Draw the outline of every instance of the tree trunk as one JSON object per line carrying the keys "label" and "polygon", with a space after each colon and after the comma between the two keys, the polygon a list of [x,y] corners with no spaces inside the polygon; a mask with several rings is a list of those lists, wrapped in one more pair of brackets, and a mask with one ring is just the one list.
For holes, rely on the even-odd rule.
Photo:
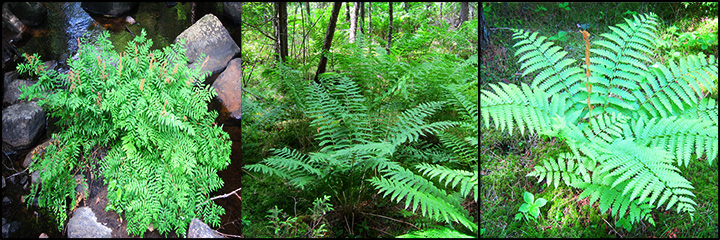
{"label": "tree trunk", "polygon": [[482,53],[483,49],[487,49],[489,41],[489,35],[487,29],[487,23],[485,19],[483,8],[481,3],[479,12],[480,16],[479,22],[480,36],[480,52]]}
{"label": "tree trunk", "polygon": [[468,20],[469,9],[468,2],[461,2],[460,14],[457,26],[455,27],[459,27],[460,25]]}
{"label": "tree trunk", "polygon": [[361,33],[365,34],[364,22],[365,9],[364,8],[364,2],[359,2],[360,4],[360,24],[359,26]]}
{"label": "tree trunk", "polygon": [[336,26],[336,22],[341,8],[342,2],[334,2],[332,11],[325,37],[322,49],[322,56],[320,60],[319,64],[314,80],[316,83],[320,84],[319,75],[326,71],[327,59],[325,55],[330,49]]}
{"label": "tree trunk", "polygon": [[387,54],[390,54],[391,41],[392,37],[393,19],[393,11],[392,2],[389,2],[389,19],[388,36],[386,50]]}
{"label": "tree trunk", "polygon": [[357,31],[358,23],[359,3],[360,2],[355,2],[353,7],[352,8],[351,13],[350,30],[349,37],[349,41],[350,43],[354,43],[356,39],[356,35]]}
{"label": "tree trunk", "polygon": [[368,13],[368,34],[371,38],[372,32],[372,2],[369,2]]}
{"label": "tree trunk", "polygon": [[279,56],[275,59],[285,62],[288,55],[287,26],[287,2],[275,2],[275,6],[277,21],[277,29],[276,33],[277,41],[277,48]]}

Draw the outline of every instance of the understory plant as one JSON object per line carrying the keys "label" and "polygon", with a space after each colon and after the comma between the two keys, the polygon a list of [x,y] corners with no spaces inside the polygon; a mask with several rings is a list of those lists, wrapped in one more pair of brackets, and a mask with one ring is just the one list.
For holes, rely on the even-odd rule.
{"label": "understory plant", "polygon": [[[63,225],[70,207],[75,206],[75,182],[72,177],[84,169],[91,171],[90,175],[103,176],[109,202],[105,208],[124,215],[128,233],[142,236],[151,225],[163,235],[174,229],[179,235],[184,235],[192,218],[199,218],[217,227],[224,210],[209,199],[209,194],[224,184],[216,173],[229,165],[230,143],[228,134],[213,123],[218,113],[207,110],[207,103],[216,93],[212,87],[201,83],[208,72],[188,68],[183,41],[160,50],[150,50],[153,40],[145,38],[145,30],[129,43],[122,54],[117,53],[108,39],[109,33],[104,31],[92,45],[89,39],[77,38],[79,47],[77,58],[67,59],[71,69],[66,73],[43,69],[38,55],[25,55],[29,62],[18,66],[19,72],[38,76],[38,84],[22,89],[22,97],[28,99],[38,98],[38,103],[53,117],[59,117],[60,132],[53,134],[54,143],[48,146],[43,159],[37,159],[30,167],[31,171],[40,171],[41,184],[33,185],[31,197],[38,197],[40,206],[50,208],[55,214],[60,229]],[[104,159],[92,154],[101,148],[109,149]]]}
{"label": "understory plant", "polygon": [[533,194],[528,192],[524,192],[523,197],[525,203],[522,204],[519,210],[521,213],[516,214],[515,219],[518,220],[524,216],[526,220],[532,219],[535,220],[539,216],[540,212],[540,208],[546,205],[547,200],[543,198],[539,198],[535,199]]}
{"label": "understory plant", "polygon": [[[317,198],[314,200],[312,208],[309,209],[313,215],[300,217],[287,217],[283,210],[275,206],[267,211],[269,215],[265,216],[269,219],[268,223],[270,224],[269,228],[273,231],[272,236],[276,238],[297,237],[304,237],[319,238],[325,236],[328,230],[327,230],[325,217],[328,212],[333,210],[332,204],[328,202],[331,197],[326,195],[322,198]],[[281,219],[286,218],[285,221]]]}
{"label": "understory plant", "polygon": [[[396,116],[384,118],[370,114],[361,90],[348,76],[321,77],[321,84],[313,83],[304,89],[305,112],[312,120],[310,127],[316,133],[315,140],[319,142],[319,151],[306,154],[296,150],[285,148],[272,150],[275,155],[256,164],[244,166],[247,170],[278,176],[298,188],[320,189],[330,193],[340,204],[336,205],[336,211],[345,211],[346,215],[359,214],[357,205],[367,196],[368,182],[380,192],[398,202],[405,198],[405,208],[411,207],[413,212],[421,208],[421,214],[434,220],[449,223],[457,223],[473,232],[477,232],[477,224],[473,222],[468,211],[461,206],[463,199],[471,196],[477,202],[477,137],[477,105],[463,97],[453,100],[458,94],[459,90],[451,88],[456,94],[448,94],[448,100],[423,103]],[[419,141],[421,136],[428,136],[430,132],[436,134],[454,127],[474,129],[475,135],[444,136],[449,148],[455,150],[460,158],[451,157],[437,158],[446,164],[452,161],[458,165],[459,169],[449,168],[439,164],[421,163],[411,163],[397,158],[399,149],[410,148],[411,144]],[[424,120],[448,103],[458,104],[464,121],[444,121],[429,123]],[[420,158],[433,153],[416,149]],[[403,164],[412,164],[412,169],[406,168]],[[434,177],[445,186],[435,183]],[[353,222],[347,222],[347,226],[353,226]],[[415,169],[422,173],[410,171]]]}
{"label": "understory plant", "polygon": [[491,90],[481,90],[481,108],[485,127],[493,127],[513,133],[516,126],[522,134],[533,132],[549,137],[558,137],[568,145],[571,151],[561,153],[539,162],[528,176],[535,176],[558,188],[560,182],[583,191],[577,199],[588,198],[591,205],[599,200],[599,209],[603,213],[611,209],[610,213],[618,219],[617,223],[636,223],[643,220],[655,225],[651,212],[653,208],[668,210],[674,208],[679,213],[688,213],[692,220],[697,204],[694,200],[693,186],[681,173],[677,166],[690,164],[692,159],[706,159],[709,164],[718,156],[718,106],[716,100],[708,97],[707,92],[718,91],[717,57],[700,54],[660,63],[651,60],[658,45],[656,32],[657,18],[654,14],[635,15],[625,23],[610,27],[611,32],[602,34],[591,43],[588,38],[590,33],[582,31],[585,42],[585,59],[578,64],[572,59],[565,58],[567,53],[537,34],[515,29],[514,39],[520,39],[516,46],[524,76],[534,73],[532,84],[490,84]]}

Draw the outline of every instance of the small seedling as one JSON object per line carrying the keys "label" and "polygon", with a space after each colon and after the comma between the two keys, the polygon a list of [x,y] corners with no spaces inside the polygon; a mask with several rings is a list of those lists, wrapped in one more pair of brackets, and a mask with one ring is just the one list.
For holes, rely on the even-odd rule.
{"label": "small seedling", "polygon": [[526,220],[530,219],[534,219],[538,217],[540,213],[540,208],[547,204],[547,200],[542,198],[535,200],[533,194],[525,191],[523,196],[525,203],[523,203],[519,209],[521,213],[516,214],[515,219],[518,220],[523,216],[525,216]]}

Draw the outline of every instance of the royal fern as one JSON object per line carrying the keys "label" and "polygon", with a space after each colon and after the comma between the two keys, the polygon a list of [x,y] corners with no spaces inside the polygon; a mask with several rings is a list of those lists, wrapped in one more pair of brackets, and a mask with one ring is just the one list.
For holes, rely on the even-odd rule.
{"label": "royal fern", "polygon": [[[527,131],[563,138],[572,151],[543,161],[527,176],[536,176],[558,187],[560,182],[584,190],[579,198],[591,197],[591,203],[599,200],[602,213],[612,207],[612,214],[621,218],[627,217],[634,223],[641,220],[654,221],[649,214],[652,208],[666,205],[665,209],[675,208],[679,212],[694,213],[693,187],[674,165],[688,165],[691,159],[705,157],[710,164],[718,156],[718,106],[716,101],[705,96],[702,91],[717,91],[717,60],[715,56],[691,55],[678,61],[668,60],[667,64],[653,63],[652,58],[656,49],[656,36],[657,17],[653,14],[636,15],[624,23],[610,28],[612,32],[600,34],[602,38],[586,45],[588,52],[582,65],[576,64],[576,60],[566,58],[567,53],[536,33],[516,30],[513,38],[521,40],[516,44],[523,75],[535,76],[530,85],[490,84],[491,90],[482,90],[481,99],[482,116],[486,127],[490,127],[491,118],[497,129],[513,132],[516,125],[524,136]],[[578,66],[586,67],[585,71]]]}
{"label": "royal fern", "polygon": [[[40,68],[39,56],[26,56],[28,63],[19,65],[20,72],[39,76],[38,84],[22,89],[24,98],[39,98],[38,102],[51,116],[60,118],[58,124],[61,130],[52,135],[58,145],[48,147],[44,158],[33,163],[30,171],[40,171],[41,184],[32,185],[31,197],[39,197],[40,206],[49,208],[55,213],[59,229],[64,225],[70,206],[76,206],[74,194],[76,183],[70,179],[83,171],[86,175],[102,176],[108,187],[108,204],[105,210],[113,210],[125,217],[128,233],[142,236],[151,224],[162,234],[172,231],[184,236],[192,218],[199,218],[217,227],[224,210],[209,199],[211,192],[221,187],[223,183],[216,172],[229,165],[230,143],[228,134],[213,123],[218,113],[207,110],[207,103],[216,93],[213,88],[194,81],[204,79],[208,72],[202,72],[199,67],[191,69],[186,66],[187,60],[181,43],[159,50],[151,50],[152,43],[144,31],[130,42],[121,55],[113,49],[108,32],[102,32],[93,45],[88,38],[78,38],[78,57],[68,60],[71,69],[63,74]],[[108,148],[107,155],[93,164],[100,148]]]}

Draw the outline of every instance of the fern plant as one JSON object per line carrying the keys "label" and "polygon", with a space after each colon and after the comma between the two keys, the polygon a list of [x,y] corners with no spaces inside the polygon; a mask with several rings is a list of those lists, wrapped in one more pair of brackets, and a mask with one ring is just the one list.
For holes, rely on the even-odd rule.
{"label": "fern plant", "polygon": [[703,91],[717,91],[717,60],[715,56],[706,57],[701,54],[680,59],[678,63],[670,59],[666,64],[652,62],[651,57],[656,49],[656,35],[657,17],[653,13],[626,18],[626,23],[610,27],[611,33],[600,34],[604,39],[586,43],[586,57],[582,65],[585,69],[578,67],[575,60],[564,58],[567,53],[537,34],[516,30],[513,39],[519,39],[516,55],[522,54],[519,61],[525,75],[536,73],[531,85],[491,84],[492,91],[482,90],[481,107],[485,127],[490,127],[490,118],[495,123],[493,127],[512,132],[517,125],[521,134],[532,131],[547,136],[556,136],[565,140],[571,151],[543,161],[527,176],[536,176],[557,187],[561,183],[583,190],[579,198],[590,197],[590,204],[599,200],[600,209],[603,213],[612,207],[612,215],[623,221],[627,216],[632,224],[644,219],[654,225],[650,210],[663,207],[692,215],[696,205],[691,183],[681,175],[676,165],[688,165],[693,156],[697,158],[704,156],[710,164],[718,156],[718,106],[716,100],[706,97]]}
{"label": "fern plant", "polygon": [[[61,228],[67,217],[68,206],[75,206],[75,198],[66,198],[74,195],[75,184],[71,177],[85,168],[103,176],[108,188],[108,204],[106,210],[113,210],[124,215],[128,223],[127,230],[130,234],[142,236],[151,223],[162,235],[174,229],[179,235],[184,235],[192,218],[200,218],[218,227],[223,209],[209,200],[209,194],[224,184],[215,172],[229,165],[230,146],[229,135],[213,123],[217,113],[207,110],[207,102],[216,94],[213,88],[199,83],[208,73],[186,67],[187,58],[181,43],[159,50],[150,50],[153,41],[145,38],[145,30],[129,43],[123,54],[118,54],[111,45],[108,32],[103,32],[93,45],[86,39],[79,39],[78,59],[68,59],[71,70],[64,74],[42,69],[38,55],[27,56],[28,63],[19,65],[19,71],[39,76],[39,82],[34,86],[22,89],[24,98],[39,98],[38,102],[51,116],[60,118],[57,124],[64,126],[60,132],[52,135],[58,142],[47,148],[44,159],[34,162],[30,169],[40,172],[42,187],[34,185],[30,196],[38,196],[40,205],[51,208],[57,217],[57,223]],[[110,147],[106,157],[98,161],[99,168],[95,167],[91,153],[100,147]]]}
{"label": "fern plant", "polygon": [[[320,151],[307,154],[286,148],[274,150],[275,156],[265,159],[257,164],[247,165],[246,169],[280,177],[297,187],[327,188],[339,202],[343,203],[362,194],[364,182],[369,182],[386,196],[391,194],[391,200],[399,201],[405,198],[406,208],[412,203],[412,211],[422,208],[422,215],[427,216],[439,221],[458,222],[476,233],[478,224],[471,222],[468,211],[459,204],[462,197],[470,196],[473,189],[477,200],[477,175],[467,171],[446,168],[438,165],[417,165],[418,169],[433,178],[439,176],[439,181],[460,188],[460,192],[446,192],[443,188],[402,166],[394,157],[396,150],[406,144],[418,141],[420,136],[430,132],[437,133],[459,124],[455,122],[440,122],[426,123],[424,119],[442,107],[445,102],[429,102],[405,111],[390,122],[373,119],[364,103],[365,99],[360,89],[347,77],[323,78],[323,85],[313,84],[307,88],[306,112],[312,119],[311,128],[319,133],[314,138],[319,141]],[[474,115],[477,120],[477,108],[475,104]],[[472,104],[464,100],[463,104]]]}

